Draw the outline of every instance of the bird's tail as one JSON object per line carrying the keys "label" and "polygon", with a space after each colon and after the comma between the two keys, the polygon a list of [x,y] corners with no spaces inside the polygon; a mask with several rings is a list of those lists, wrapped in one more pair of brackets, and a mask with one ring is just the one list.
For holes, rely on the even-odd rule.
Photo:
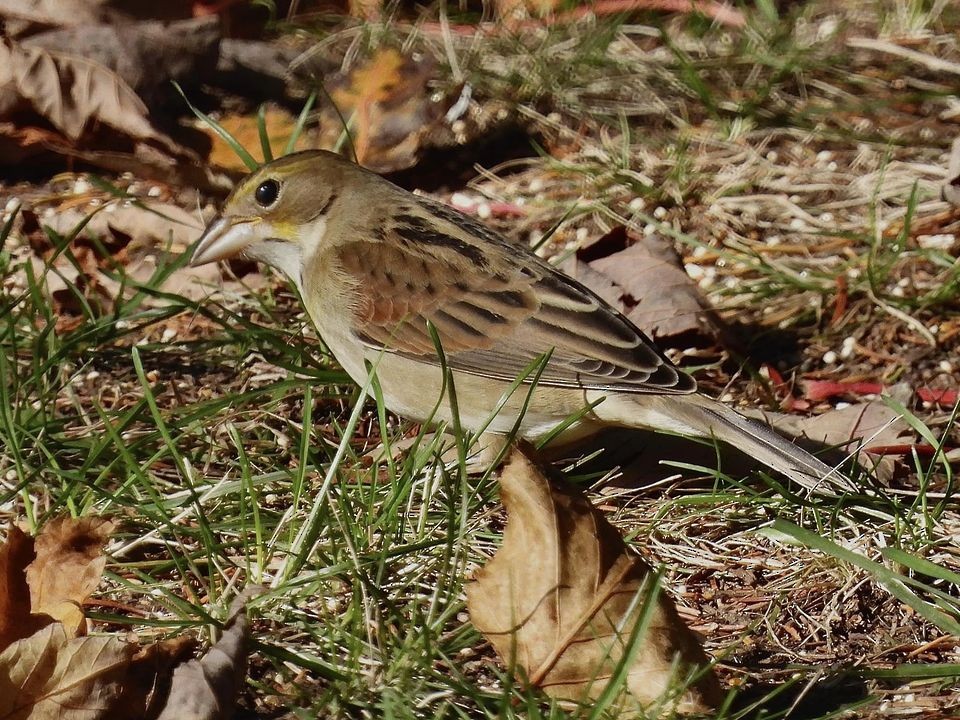
{"label": "bird's tail", "polygon": [[809,491],[828,494],[854,490],[853,484],[847,477],[780,435],[766,424],[743,416],[722,403],[699,394],[677,396],[651,396],[635,395],[631,397],[634,410],[633,419],[624,416],[628,412],[626,408],[620,407],[621,423],[654,429],[668,429],[683,435],[721,440],[794,481]]}

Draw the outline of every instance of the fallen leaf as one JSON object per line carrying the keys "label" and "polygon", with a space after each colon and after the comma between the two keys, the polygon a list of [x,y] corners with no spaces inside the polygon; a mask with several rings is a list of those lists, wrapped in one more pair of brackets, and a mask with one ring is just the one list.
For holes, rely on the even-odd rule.
{"label": "fallen leaf", "polygon": [[232,717],[237,696],[244,682],[246,669],[249,629],[245,605],[250,597],[260,592],[260,588],[253,587],[238,596],[231,605],[229,618],[219,639],[202,658],[178,665],[174,670],[170,693],[157,720],[181,720],[185,718],[202,718],[206,720],[218,720]]}
{"label": "fallen leaf", "polygon": [[21,42],[23,48],[40,48],[56,55],[69,48],[71,56],[85,58],[115,73],[149,106],[155,108],[175,97],[174,81],[196,87],[200,78],[211,77],[217,61],[221,30],[217,18],[208,16],[171,22],[151,21],[130,21],[119,23],[77,25],[58,28],[24,38]]}
{"label": "fallen leaf", "polygon": [[[229,179],[211,170],[194,151],[179,145],[150,122],[146,107],[140,98],[116,73],[91,60],[24,46],[0,37],[0,149],[4,150],[0,165],[7,165],[50,153],[76,158],[115,172],[131,171],[139,177],[160,179],[218,192],[229,190]],[[51,133],[43,127],[50,124],[58,133]]]}
{"label": "fallen leaf", "polygon": [[9,524],[6,540],[0,548],[0,652],[15,641],[29,636],[53,620],[31,614],[30,590],[26,580],[26,569],[35,556],[32,538],[21,531],[16,525]]}
{"label": "fallen leaf", "polygon": [[843,454],[854,454],[862,466],[870,470],[882,481],[890,480],[895,470],[896,458],[886,455],[879,456],[871,454],[870,448],[909,444],[905,437],[912,437],[912,431],[907,422],[892,409],[880,401],[870,401],[828,411],[819,415],[804,417],[774,413],[746,413],[752,415],[757,415],[777,429],[795,438],[804,438],[818,445],[838,446]]}
{"label": "fallen leaf", "polygon": [[8,40],[0,40],[0,118],[6,118],[12,111],[25,105],[52,124],[72,141],[78,141],[85,131],[100,122],[139,140],[153,140],[172,145],[172,141],[161,134],[147,121],[147,108],[133,90],[117,75],[98,63],[79,57],[51,53],[40,48],[22,46]]}
{"label": "fallen leaf", "polygon": [[[109,717],[110,706],[116,706],[122,694],[122,681],[137,647],[110,636],[86,637],[72,637],[60,623],[52,623],[27,638],[16,641],[0,653],[0,718],[7,720],[89,720]],[[123,715],[114,713],[113,717],[138,717],[137,709],[127,706]]]}
{"label": "fallen leaf", "polygon": [[[502,500],[509,516],[502,547],[467,588],[467,603],[473,624],[491,643],[505,663],[516,663],[518,673],[553,697],[581,701],[599,697],[613,675],[645,602],[637,599],[651,575],[650,567],[628,549],[618,533],[580,492],[548,479],[521,451],[514,451],[500,477]],[[719,702],[719,684],[707,666],[707,658],[691,631],[681,621],[672,602],[661,593],[653,601],[652,616],[634,656],[630,658],[624,690],[641,707],[665,699],[665,695],[690,678],[696,667],[703,670],[694,683],[666,703],[681,712],[705,711]]]}
{"label": "fallen leaf", "polygon": [[27,569],[26,575],[30,590],[32,612],[46,614],[63,623],[66,632],[72,636],[82,635],[85,630],[85,620],[81,606],[98,585],[106,562],[102,547],[114,529],[114,523],[96,515],[79,518],[59,518],[47,523],[35,542],[36,557]]}
{"label": "fallen leaf", "polygon": [[[415,60],[390,47],[378,51],[366,62],[353,69],[349,74],[335,78],[331,84],[331,96],[343,117],[352,122],[354,131],[354,147],[359,163],[378,172],[387,172],[409,167],[415,163],[423,138],[442,117],[443,109],[440,104],[431,101],[427,84],[434,74],[434,63],[427,60]],[[343,127],[338,117],[327,118],[324,125],[335,129],[337,135]]]}
{"label": "fallen leaf", "polygon": [[53,26],[86,24],[102,21],[108,16],[107,7],[111,0],[31,0],[27,3],[23,0],[0,0],[0,17],[11,18],[36,24]]}
{"label": "fallen leaf", "polygon": [[[265,126],[274,158],[281,156],[298,123],[298,118],[282,108],[272,107],[265,110]],[[244,148],[260,148],[261,143],[256,115],[226,114],[218,120],[219,124],[237,140]],[[198,123],[197,127],[211,138],[212,147],[209,157],[210,162],[226,169],[244,173],[249,172],[244,162],[224,140],[205,123]],[[306,134],[301,133],[294,150],[308,149],[308,139]]]}
{"label": "fallen leaf", "polygon": [[619,309],[642,330],[661,343],[704,346],[715,345],[719,332],[717,322],[695,283],[687,274],[670,239],[655,234],[636,237],[623,226],[617,226],[601,238],[582,249],[563,268]]}

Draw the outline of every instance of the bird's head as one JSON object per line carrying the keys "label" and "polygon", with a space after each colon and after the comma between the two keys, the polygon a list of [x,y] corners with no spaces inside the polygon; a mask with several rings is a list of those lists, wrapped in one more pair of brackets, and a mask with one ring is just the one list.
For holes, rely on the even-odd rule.
{"label": "bird's head", "polygon": [[324,238],[329,212],[337,201],[347,173],[356,172],[356,166],[334,154],[322,151],[307,151],[286,156],[266,164],[241,180],[224,203],[221,213],[210,222],[197,244],[190,262],[194,266],[239,256],[263,262],[281,271],[298,284],[304,258],[314,252]]}

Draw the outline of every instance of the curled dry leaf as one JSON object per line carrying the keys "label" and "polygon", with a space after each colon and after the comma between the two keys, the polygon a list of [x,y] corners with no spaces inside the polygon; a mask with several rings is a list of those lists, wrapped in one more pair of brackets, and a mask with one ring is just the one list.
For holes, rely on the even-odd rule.
{"label": "curled dry leaf", "polygon": [[29,636],[53,620],[49,618],[31,614],[30,589],[26,580],[26,569],[35,557],[32,539],[12,523],[8,528],[6,542],[0,545],[0,652],[16,640]]}
{"label": "curled dry leaf", "polygon": [[775,413],[747,412],[758,416],[778,430],[796,438],[806,439],[819,445],[836,446],[843,454],[856,456],[860,464],[871,471],[882,481],[887,481],[894,475],[896,459],[890,456],[878,456],[870,452],[870,448],[900,445],[910,441],[904,438],[913,434],[907,422],[892,409],[880,401],[871,401],[831,410],[820,415],[805,417]]}
{"label": "curled dry leaf", "polygon": [[[443,110],[439,103],[432,102],[427,84],[434,74],[433,63],[425,60],[419,61],[388,48],[379,50],[370,60],[349,73],[334,80],[331,95],[341,114],[352,121],[355,134],[354,146],[358,161],[372,170],[386,172],[409,167],[415,164],[424,138],[441,118]],[[335,129],[334,138],[342,129],[342,123],[334,116],[327,119],[324,125]]]}
{"label": "curled dry leaf", "polygon": [[106,561],[102,547],[113,532],[114,524],[108,520],[94,515],[76,519],[67,517],[54,520],[46,524],[35,542],[36,557],[26,570],[27,581],[30,587],[31,605],[33,613],[46,614],[63,623],[67,633],[73,636],[83,634],[85,626],[82,604],[98,586]]}
{"label": "curled dry leaf", "polygon": [[[89,59],[50,52],[37,47],[25,47],[8,39],[0,39],[0,164],[19,163],[34,155],[52,152],[83,160],[116,172],[131,171],[140,176],[193,185],[205,189],[223,191],[229,188],[228,179],[211,171],[197,155],[154,127],[142,100],[116,73]],[[53,133],[44,127],[49,124],[59,132]],[[30,114],[40,119],[30,124]]]}
{"label": "curled dry leaf", "polygon": [[622,311],[641,329],[665,345],[679,346],[684,345],[707,346],[715,343],[719,334],[717,320],[693,280],[687,274],[670,239],[655,234],[636,237],[623,226],[617,226],[601,238],[582,249],[563,268]]}
{"label": "curled dry leaf", "polygon": [[[521,452],[516,450],[501,473],[501,491],[508,518],[502,547],[467,588],[467,604],[474,625],[484,634],[504,661],[516,665],[517,671],[553,697],[581,701],[599,697],[616,670],[645,602],[635,597],[644,591],[650,568],[627,548],[619,534],[581,493],[550,480]],[[624,703],[646,706],[658,700],[680,712],[704,711],[717,704],[720,688],[694,635],[680,619],[671,601],[662,594],[653,599],[652,615],[635,654],[627,659]],[[697,667],[702,670],[691,685],[683,687]],[[668,693],[679,688],[683,690],[672,700]]]}
{"label": "curled dry leaf", "polygon": [[97,123],[103,123],[136,139],[158,141],[163,144],[173,144],[170,140],[154,129],[147,118],[147,109],[135,92],[117,75],[100,64],[84,58],[51,53],[38,47],[25,47],[10,41],[1,41],[0,46],[0,117],[6,116],[16,109],[26,106],[48,121],[72,141],[78,141],[83,133]]}
{"label": "curled dry leaf", "polygon": [[174,670],[170,693],[157,720],[181,720],[185,718],[202,718],[206,720],[218,720],[232,716],[236,698],[243,684],[246,671],[247,647],[249,628],[245,606],[248,599],[259,592],[261,588],[250,588],[235,599],[230,608],[230,616],[220,638],[202,658],[181,664]]}
{"label": "curled dry leaf", "polygon": [[[137,648],[115,637],[72,637],[60,623],[52,623],[27,638],[17,641],[0,653],[0,718],[7,720],[22,720],[59,719],[63,720],[105,718],[109,707],[116,706],[123,692],[123,680]],[[138,717],[134,708],[126,708],[130,712],[125,717]]]}

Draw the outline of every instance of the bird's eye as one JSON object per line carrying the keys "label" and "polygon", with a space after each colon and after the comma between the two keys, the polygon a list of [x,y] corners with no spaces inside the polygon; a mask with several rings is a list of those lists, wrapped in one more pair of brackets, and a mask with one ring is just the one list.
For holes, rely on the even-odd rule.
{"label": "bird's eye", "polygon": [[274,179],[268,179],[259,184],[256,189],[254,194],[256,202],[261,206],[266,208],[273,204],[278,198],[280,190],[280,183]]}

